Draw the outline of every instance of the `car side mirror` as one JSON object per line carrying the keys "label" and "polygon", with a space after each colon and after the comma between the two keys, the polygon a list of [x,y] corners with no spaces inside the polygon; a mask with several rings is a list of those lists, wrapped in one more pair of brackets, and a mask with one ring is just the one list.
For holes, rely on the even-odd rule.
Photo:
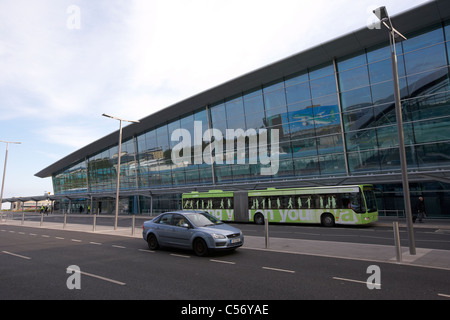
{"label": "car side mirror", "polygon": [[184,223],[181,225],[184,229],[185,228],[189,229],[189,225],[190,224]]}

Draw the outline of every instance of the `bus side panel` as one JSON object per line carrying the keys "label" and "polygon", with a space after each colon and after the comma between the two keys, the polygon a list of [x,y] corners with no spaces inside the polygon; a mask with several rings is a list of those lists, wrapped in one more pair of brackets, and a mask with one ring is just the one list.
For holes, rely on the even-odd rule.
{"label": "bus side panel", "polygon": [[248,212],[248,193],[245,191],[236,191],[238,192],[234,192],[234,221],[239,222],[247,222],[249,221]]}

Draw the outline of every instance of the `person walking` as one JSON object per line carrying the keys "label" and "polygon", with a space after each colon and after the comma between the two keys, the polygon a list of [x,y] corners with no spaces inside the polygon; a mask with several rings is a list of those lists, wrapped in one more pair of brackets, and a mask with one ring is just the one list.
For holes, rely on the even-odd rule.
{"label": "person walking", "polygon": [[420,196],[416,206],[417,207],[418,219],[420,223],[423,223],[423,218],[427,216],[426,215],[424,199],[422,196]]}

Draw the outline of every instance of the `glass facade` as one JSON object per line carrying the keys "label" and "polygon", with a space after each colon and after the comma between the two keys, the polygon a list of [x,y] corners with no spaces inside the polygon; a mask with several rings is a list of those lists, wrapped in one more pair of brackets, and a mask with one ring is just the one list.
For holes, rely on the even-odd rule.
{"label": "glass facade", "polygon": [[[367,49],[294,74],[231,97],[225,97],[207,106],[199,106],[195,112],[174,116],[171,121],[136,135],[122,144],[121,189],[125,191],[183,187],[190,192],[189,186],[209,185],[218,189],[222,183],[295,179],[335,176],[376,175],[400,171],[390,49],[388,44]],[[449,78],[450,56],[450,23],[444,23],[408,36],[408,40],[397,44],[398,63],[408,169],[414,171],[450,168],[450,87]],[[116,144],[83,160],[72,167],[53,175],[54,194],[113,192],[116,187],[118,148]],[[261,174],[261,161],[251,162],[252,153],[247,143],[244,149],[235,141],[226,141],[226,129],[258,130],[263,129],[279,129],[279,170],[275,175],[267,176]],[[216,129],[223,134],[222,140],[215,135],[215,143],[224,147],[233,146],[234,162],[216,161],[212,164],[195,162],[195,150],[205,150],[207,143],[195,137],[200,122],[202,135],[207,129]],[[192,138],[191,160],[176,164],[171,160],[172,150],[180,141],[172,141],[171,136],[176,129],[186,129]],[[151,201],[138,196],[136,201],[130,201],[133,211],[148,212],[152,209],[160,210],[178,208],[179,195],[167,195]],[[445,215],[443,198],[450,193],[450,185],[436,182],[431,185],[425,183],[414,184],[413,193],[429,193],[441,204],[433,204],[435,216]],[[379,203],[382,209],[403,208],[401,201],[384,200]],[[383,200],[384,194],[396,194],[388,184],[378,186]],[[237,163],[238,155],[245,155],[245,163]],[[158,199],[167,204],[161,208]]]}

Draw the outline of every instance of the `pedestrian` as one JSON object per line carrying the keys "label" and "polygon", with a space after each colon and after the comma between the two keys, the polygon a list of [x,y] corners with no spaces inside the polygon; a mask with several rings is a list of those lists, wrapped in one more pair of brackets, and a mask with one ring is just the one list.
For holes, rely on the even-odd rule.
{"label": "pedestrian", "polygon": [[421,195],[416,205],[417,213],[417,217],[420,223],[423,223],[423,218],[427,216],[426,215],[424,199]]}

